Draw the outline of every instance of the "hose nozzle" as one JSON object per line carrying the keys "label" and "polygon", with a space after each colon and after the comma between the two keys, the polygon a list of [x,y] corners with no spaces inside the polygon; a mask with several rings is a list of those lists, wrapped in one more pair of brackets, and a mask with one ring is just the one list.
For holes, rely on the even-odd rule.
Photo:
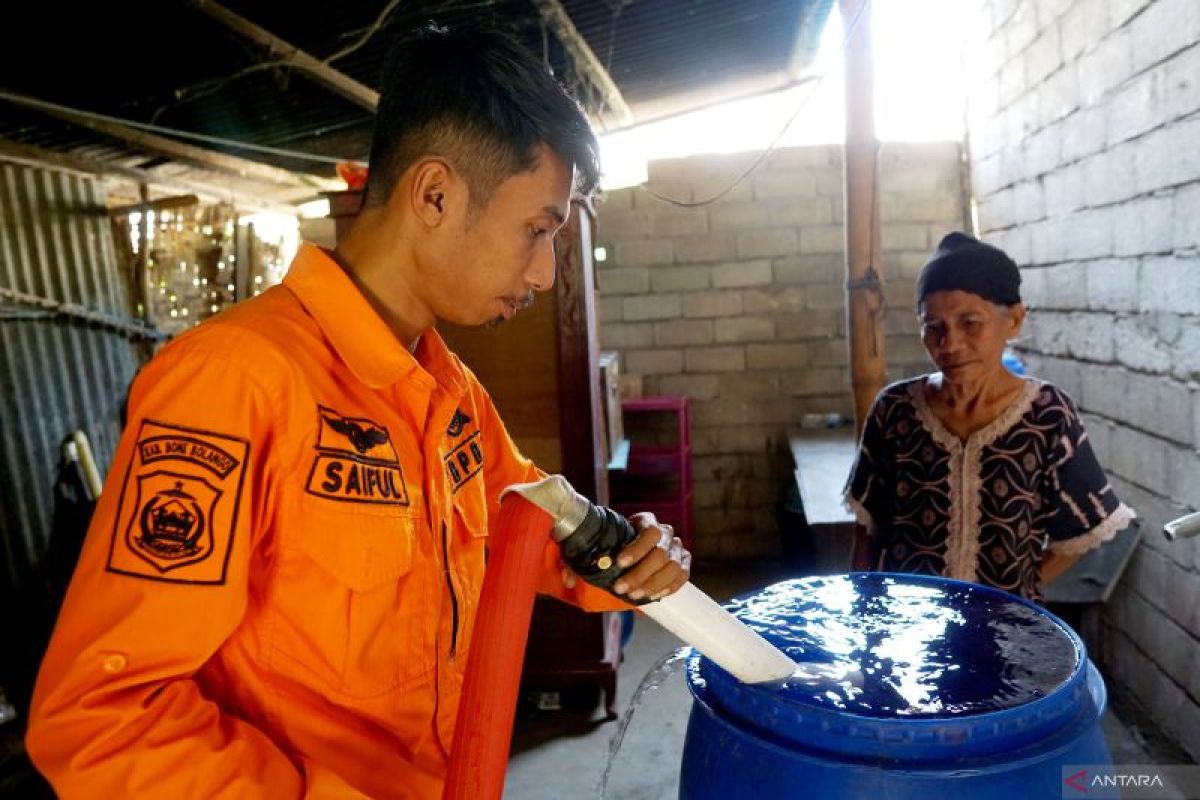
{"label": "hose nozzle", "polygon": [[[781,680],[792,676],[797,667],[792,660],[689,582],[674,593],[654,602],[645,599],[637,603],[643,612],[743,682],[756,683]],[[509,486],[501,496],[514,492],[545,511],[555,520],[552,535],[559,544],[564,560],[573,571],[588,583],[610,591],[624,570],[617,565],[617,555],[639,535],[627,520],[610,509],[596,505],[579,495],[562,476],[551,476],[540,481]]]}

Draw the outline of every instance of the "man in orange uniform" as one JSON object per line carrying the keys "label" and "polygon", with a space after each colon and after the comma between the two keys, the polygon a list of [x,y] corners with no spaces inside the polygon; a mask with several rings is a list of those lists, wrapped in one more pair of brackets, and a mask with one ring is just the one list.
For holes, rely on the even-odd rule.
{"label": "man in orange uniform", "polygon": [[[499,34],[441,32],[431,28],[400,42],[384,74],[365,207],[335,253],[304,245],[283,283],[171,342],[139,375],[130,394],[129,419],[38,681],[28,739],[30,756],[63,797],[387,797],[440,798],[482,581],[487,540],[502,488],[540,475],[512,444],[485,390],[433,331],[436,318],[472,325],[510,317],[554,280],[553,236],[567,217],[573,185],[589,192],[597,178],[596,142],[580,109],[532,56]],[[686,582],[688,555],[648,517],[641,535],[619,558],[632,566],[615,589],[632,599],[668,594]],[[548,543],[542,590],[592,610],[626,607],[614,597],[563,577]]]}

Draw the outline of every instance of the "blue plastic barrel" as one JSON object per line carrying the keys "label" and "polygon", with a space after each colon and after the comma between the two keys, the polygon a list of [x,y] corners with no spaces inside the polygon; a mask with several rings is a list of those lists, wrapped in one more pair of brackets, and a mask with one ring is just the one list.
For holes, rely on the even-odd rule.
{"label": "blue plastic barrel", "polygon": [[729,610],[801,664],[796,677],[778,684],[745,685],[698,654],[689,660],[687,681],[694,698],[681,765],[680,800],[769,800],[858,798],[1007,800],[1063,797],[1064,766],[1109,764],[1110,757],[1099,723],[1107,700],[1104,684],[1077,635],[1060,620],[1033,603],[990,587],[933,577],[875,572],[790,580],[733,601]]}

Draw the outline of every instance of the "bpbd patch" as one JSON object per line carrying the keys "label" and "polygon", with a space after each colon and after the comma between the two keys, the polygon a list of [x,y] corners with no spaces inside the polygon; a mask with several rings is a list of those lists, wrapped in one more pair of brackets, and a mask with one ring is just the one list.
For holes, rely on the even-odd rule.
{"label": "bpbd patch", "polygon": [[476,430],[444,456],[444,463],[455,492],[480,471],[484,463],[484,456],[480,436],[480,431]]}
{"label": "bpbd patch", "polygon": [[319,427],[314,461],[307,480],[306,491],[313,495],[344,502],[408,506],[410,502],[400,466],[400,462],[386,427],[366,418],[345,416],[325,406],[318,406]]}
{"label": "bpbd patch", "polygon": [[236,523],[250,443],[242,438],[147,419],[142,421],[121,491],[107,567],[112,572],[163,581],[202,584],[224,584]]}

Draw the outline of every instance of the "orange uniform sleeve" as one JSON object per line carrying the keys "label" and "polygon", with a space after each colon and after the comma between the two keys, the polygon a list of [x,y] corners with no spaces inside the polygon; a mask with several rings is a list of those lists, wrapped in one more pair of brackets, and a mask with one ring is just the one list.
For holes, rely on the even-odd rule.
{"label": "orange uniform sleeve", "polygon": [[206,697],[198,673],[241,621],[248,604],[248,578],[252,557],[272,510],[271,426],[277,420],[266,389],[248,367],[226,357],[233,343],[220,347],[193,337],[172,344],[140,373],[131,391],[129,422],[119,444],[39,676],[32,705],[27,745],[31,758],[61,797],[297,797],[333,778],[313,773],[288,758],[261,730],[229,714]]}
{"label": "orange uniform sleeve", "polygon": [[[521,453],[509,435],[490,397],[481,389],[480,409],[484,412],[480,427],[485,433],[485,483],[487,495],[489,521],[499,519],[500,494],[508,485],[539,480],[547,475]],[[544,554],[538,591],[589,611],[629,610],[633,607],[608,592],[578,580],[573,588],[568,589],[563,582],[558,547],[549,536]],[[489,530],[491,536],[505,535],[502,531]]]}

